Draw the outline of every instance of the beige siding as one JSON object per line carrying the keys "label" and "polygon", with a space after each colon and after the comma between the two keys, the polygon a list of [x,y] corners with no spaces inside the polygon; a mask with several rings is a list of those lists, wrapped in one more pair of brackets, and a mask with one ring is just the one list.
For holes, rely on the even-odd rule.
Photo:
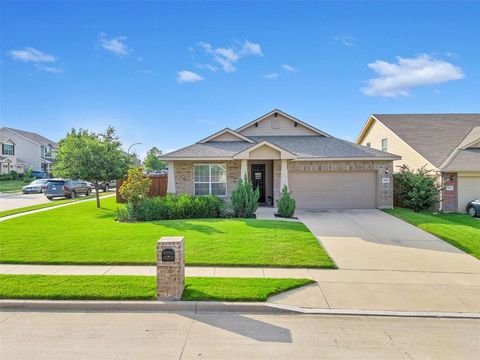
{"label": "beige siding", "polygon": [[251,160],[252,159],[264,159],[268,160],[273,159],[280,159],[280,152],[274,149],[269,146],[263,145],[250,152],[249,156]]}
{"label": "beige siding", "polygon": [[227,132],[226,132],[208,141],[245,141],[239,138],[239,137]]}
{"label": "beige siding", "polygon": [[463,173],[458,173],[458,212],[465,212],[467,204],[471,201],[480,198],[480,174],[477,173],[473,174]]}
{"label": "beige siding", "polygon": [[300,124],[295,127],[295,122],[279,114],[276,118],[272,115],[266,118],[259,122],[257,127],[253,124],[239,132],[243,135],[248,136],[275,136],[288,135],[292,136],[299,135],[317,135],[319,134]]}
{"label": "beige siding", "polygon": [[388,145],[387,152],[401,156],[403,159],[394,161],[394,171],[397,172],[399,168],[398,167],[405,164],[414,169],[418,169],[426,164],[428,169],[435,170],[437,169],[413,149],[383,124],[377,121],[374,121],[368,132],[360,144],[366,146],[368,142],[371,143],[371,147],[375,149],[382,150],[381,145],[384,138],[388,139]]}

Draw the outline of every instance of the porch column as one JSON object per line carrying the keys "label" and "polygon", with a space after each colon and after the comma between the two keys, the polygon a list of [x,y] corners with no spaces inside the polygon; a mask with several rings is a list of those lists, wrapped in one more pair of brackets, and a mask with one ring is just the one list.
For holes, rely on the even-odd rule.
{"label": "porch column", "polygon": [[247,159],[242,159],[241,162],[241,179],[243,180],[247,175],[248,171],[247,166]]}
{"label": "porch column", "polygon": [[167,193],[171,194],[175,194],[176,193],[175,186],[175,176],[174,163],[175,162],[171,161],[167,163],[168,170],[167,185]]}
{"label": "porch column", "polygon": [[288,174],[287,161],[286,159],[282,159],[281,162],[281,168],[280,187],[280,192],[286,184],[288,189],[289,188],[288,179]]}

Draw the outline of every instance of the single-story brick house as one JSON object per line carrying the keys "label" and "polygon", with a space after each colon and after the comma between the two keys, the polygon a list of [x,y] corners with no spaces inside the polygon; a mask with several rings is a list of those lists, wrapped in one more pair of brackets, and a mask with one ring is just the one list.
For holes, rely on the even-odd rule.
{"label": "single-story brick house", "polygon": [[407,164],[410,168],[417,169],[424,166],[436,174],[437,180],[442,189],[438,209],[444,211],[454,211],[465,212],[468,202],[480,198],[480,114],[374,114],[369,117],[356,141],[359,144],[400,155],[403,159],[394,161],[394,172],[398,171],[400,165]]}
{"label": "single-story brick house", "polygon": [[240,178],[247,176],[260,191],[260,204],[273,205],[279,197],[281,189],[286,184],[297,204],[297,209],[386,208],[393,207],[393,186],[392,181],[393,161],[401,158],[399,156],[373,149],[336,138],[294,117],[276,109],[234,130],[226,128],[192,145],[160,156],[161,159],[168,162],[168,187],[167,192],[176,194],[187,193],[198,195],[213,194],[228,199]]}

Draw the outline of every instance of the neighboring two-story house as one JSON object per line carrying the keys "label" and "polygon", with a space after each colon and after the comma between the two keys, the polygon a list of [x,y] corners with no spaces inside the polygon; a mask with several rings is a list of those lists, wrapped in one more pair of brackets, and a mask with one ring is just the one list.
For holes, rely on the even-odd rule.
{"label": "neighboring two-story house", "polygon": [[356,143],[376,149],[390,152],[401,156],[401,160],[394,160],[394,172],[398,171],[400,165],[405,164],[414,170],[424,166],[437,174],[437,179],[443,190],[440,194],[440,200],[439,209],[445,211],[456,211],[465,212],[467,203],[472,200],[480,198],[480,114],[411,114],[405,115],[373,114],[369,118],[357,139]]}
{"label": "neighboring two-story house", "polygon": [[282,111],[276,109],[234,130],[226,128],[190,146],[159,156],[163,160],[168,162],[168,179],[167,192],[175,194],[189,193],[195,195],[211,194],[229,199],[240,178],[248,178],[259,191],[261,204],[274,205],[280,196],[281,189],[286,185],[296,202],[298,209],[388,208],[393,206],[392,169],[392,161],[399,160],[399,156],[362,146],[336,138]]}
{"label": "neighboring two-story house", "polygon": [[[2,173],[7,173],[14,170],[20,173],[31,167],[33,171],[43,171],[50,175],[55,156],[56,150],[59,147],[57,143],[36,133],[5,127],[0,128],[0,139],[2,143],[2,152],[0,158],[2,165]],[[5,166],[8,161],[8,167]]]}

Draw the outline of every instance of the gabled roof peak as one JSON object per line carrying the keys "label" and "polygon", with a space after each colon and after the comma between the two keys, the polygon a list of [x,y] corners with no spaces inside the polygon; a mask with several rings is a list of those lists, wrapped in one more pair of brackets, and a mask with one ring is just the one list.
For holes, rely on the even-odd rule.
{"label": "gabled roof peak", "polygon": [[277,115],[278,114],[296,123],[301,125],[310,130],[322,136],[330,137],[330,135],[310,125],[279,109],[276,108],[263,115],[236,129],[237,132],[240,132],[253,125],[273,115]]}

